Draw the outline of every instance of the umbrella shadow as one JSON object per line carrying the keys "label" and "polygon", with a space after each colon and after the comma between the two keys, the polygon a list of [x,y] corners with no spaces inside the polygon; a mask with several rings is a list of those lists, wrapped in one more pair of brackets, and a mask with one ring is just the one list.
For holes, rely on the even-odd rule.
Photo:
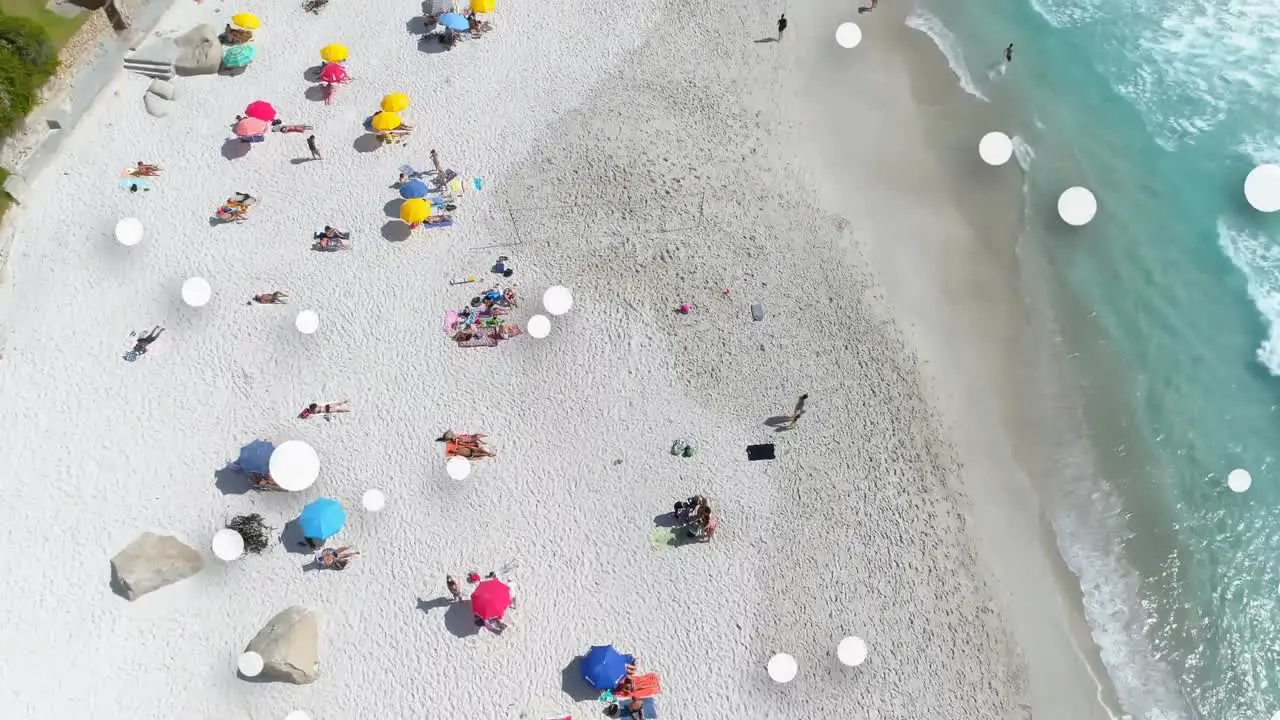
{"label": "umbrella shadow", "polygon": [[585,681],[581,668],[581,657],[575,657],[563,668],[561,685],[562,691],[572,699],[578,702],[598,699],[602,692],[593,688]]}
{"label": "umbrella shadow", "polygon": [[397,198],[387,202],[384,206],[384,213],[386,217],[399,220],[399,209],[404,200]]}
{"label": "umbrella shadow", "polygon": [[254,488],[247,475],[229,465],[214,473],[216,488],[224,495],[244,495]]}
{"label": "umbrella shadow", "polygon": [[220,68],[217,74],[223,77],[236,77],[244,74],[247,70],[249,66],[248,64],[242,66],[231,68],[224,66]]}
{"label": "umbrella shadow", "polygon": [[405,23],[406,30],[409,34],[418,35],[424,35],[430,31],[426,23],[425,17],[421,16],[414,16]]}
{"label": "umbrella shadow", "polygon": [[394,220],[388,220],[383,226],[381,232],[383,238],[391,242],[403,242],[408,240],[412,232],[408,225],[398,219]]}
{"label": "umbrella shadow", "polygon": [[479,634],[481,627],[476,624],[474,615],[468,602],[452,602],[446,610],[444,616],[445,625],[447,630],[456,637],[462,638]]}
{"label": "umbrella shadow", "polygon": [[418,50],[425,54],[435,54],[447,52],[450,48],[440,39],[444,36],[434,33],[421,36],[418,42]]}
{"label": "umbrella shadow", "polygon": [[313,550],[305,541],[305,536],[296,518],[285,524],[280,535],[280,540],[287,552],[298,554],[314,554],[318,550]]}
{"label": "umbrella shadow", "polygon": [[763,422],[766,426],[774,428],[775,432],[784,432],[792,429],[791,425],[792,417],[784,415],[782,416],[773,416],[768,418]]}
{"label": "umbrella shadow", "polygon": [[221,149],[221,153],[224,158],[228,160],[233,160],[241,158],[247,155],[251,148],[251,144],[243,142],[237,138],[233,138],[225,141]]}
{"label": "umbrella shadow", "polygon": [[360,153],[369,153],[378,149],[380,143],[377,137],[374,133],[370,132],[357,137],[353,143],[353,148]]}
{"label": "umbrella shadow", "polygon": [[653,520],[656,527],[663,528],[675,528],[682,525],[681,521],[676,516],[674,512],[665,512],[655,516]]}
{"label": "umbrella shadow", "polygon": [[314,102],[323,102],[325,94],[325,86],[321,84],[319,85],[312,85],[306,88],[304,92],[304,97],[308,100]]}
{"label": "umbrella shadow", "polygon": [[321,78],[320,76],[324,66],[324,63],[306,68],[302,73],[303,79],[307,82],[313,83],[320,82]]}

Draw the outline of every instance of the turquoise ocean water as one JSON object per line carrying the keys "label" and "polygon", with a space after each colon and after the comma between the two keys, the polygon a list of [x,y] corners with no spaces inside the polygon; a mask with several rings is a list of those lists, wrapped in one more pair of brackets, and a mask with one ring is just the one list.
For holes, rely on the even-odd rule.
{"label": "turquoise ocean water", "polygon": [[[1092,631],[1125,709],[1135,717],[1159,719],[1267,720],[1280,711],[1280,478],[1272,458],[1280,443],[1280,220],[1250,211],[1242,196],[1243,178],[1257,162],[1280,162],[1280,1],[1266,0],[976,0],[967,4],[924,0],[907,24],[934,37],[965,89],[996,105],[1025,146],[1018,154],[1029,172],[1025,237],[1048,261],[1054,311],[1083,400],[1087,443],[1063,442],[1056,477],[1043,479],[1053,498],[1051,516],[1064,559],[1080,579]],[[1082,231],[1070,231],[1055,220],[1057,193],[1075,183],[1091,188],[1100,200],[1097,220]],[[1226,489],[1226,473],[1237,466],[1251,471],[1254,485],[1242,495]],[[1002,74],[999,55],[1009,41],[1015,44],[1015,60]]]}

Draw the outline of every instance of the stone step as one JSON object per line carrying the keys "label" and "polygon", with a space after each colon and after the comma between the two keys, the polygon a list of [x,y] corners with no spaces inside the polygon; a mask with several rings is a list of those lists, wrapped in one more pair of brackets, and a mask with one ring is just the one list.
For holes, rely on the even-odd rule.
{"label": "stone step", "polygon": [[145,76],[167,80],[171,79],[177,74],[173,62],[168,63],[130,56],[124,59],[123,67],[127,70],[141,74]]}

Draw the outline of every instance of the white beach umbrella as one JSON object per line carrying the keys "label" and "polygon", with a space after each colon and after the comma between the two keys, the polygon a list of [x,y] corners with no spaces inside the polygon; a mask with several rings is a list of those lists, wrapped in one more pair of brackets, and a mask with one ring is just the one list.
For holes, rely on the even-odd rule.
{"label": "white beach umbrella", "polygon": [[1234,469],[1228,473],[1227,480],[1227,484],[1230,490],[1239,493],[1245,492],[1251,487],[1252,481],[1251,475],[1247,470],[1241,469]]}
{"label": "white beach umbrella", "polygon": [[268,468],[271,479],[281,488],[288,491],[299,491],[310,487],[318,477],[320,466],[318,455],[312,447],[303,441],[291,440],[279,445],[273,450],[269,459]]}
{"label": "white beach umbrella", "polygon": [[835,35],[837,43],[843,48],[850,49],[856,47],[862,41],[862,32],[860,28],[856,23],[850,22],[845,22],[838,25]]}
{"label": "white beach umbrella", "polygon": [[1247,175],[1244,184],[1244,193],[1249,204],[1258,211],[1271,213],[1280,210],[1280,166],[1272,164],[1264,164],[1256,167]]}
{"label": "white beach umbrella", "polygon": [[1082,226],[1090,222],[1097,213],[1097,199],[1091,191],[1083,187],[1076,186],[1067,189],[1060,196],[1058,200],[1058,211],[1061,218],[1071,226]]}
{"label": "white beach umbrella", "polygon": [[317,331],[320,323],[320,319],[317,313],[312,310],[302,310],[297,315],[295,321],[295,327],[300,333],[307,334],[312,334]]}
{"label": "white beach umbrella", "polygon": [[239,656],[237,663],[238,670],[244,677],[255,677],[261,673],[264,667],[264,661],[259,653],[252,651],[247,651]]}
{"label": "white beach umbrella", "polygon": [[571,309],[573,302],[572,294],[570,290],[563,286],[557,285],[549,288],[544,292],[543,301],[544,308],[552,315],[562,315],[566,313]]}
{"label": "white beach umbrella", "polygon": [[128,246],[133,246],[139,244],[143,238],[144,232],[143,224],[137,218],[124,218],[118,221],[115,230],[115,235],[118,242],[123,245]]}
{"label": "white beach umbrella", "polygon": [[529,318],[526,327],[528,334],[535,339],[541,339],[547,337],[551,329],[550,319],[544,315],[538,314]]}
{"label": "white beach umbrella", "polygon": [[984,135],[981,139],[978,147],[980,158],[986,163],[993,166],[999,166],[1008,162],[1014,152],[1011,138],[1003,132],[993,131]]}
{"label": "white beach umbrella", "polygon": [[381,490],[375,489],[369,489],[362,495],[362,505],[366,511],[375,512],[381,511],[385,507],[386,501],[385,495]]}
{"label": "white beach umbrella", "polygon": [[796,659],[791,655],[784,653],[778,653],[771,657],[767,666],[767,671],[770,678],[779,683],[785,683],[789,682],[795,678],[798,672],[798,665]]}
{"label": "white beach umbrella", "polygon": [[850,636],[842,639],[838,645],[837,650],[837,656],[840,662],[847,666],[857,666],[864,662],[868,655],[868,649],[865,641],[858,637],[854,636]]}
{"label": "white beach umbrella", "polygon": [[181,292],[183,300],[186,304],[192,307],[202,307],[210,302],[212,291],[211,286],[207,280],[201,277],[193,277],[186,280],[183,285]]}
{"label": "white beach umbrella", "polygon": [[233,561],[243,556],[245,549],[244,539],[240,533],[230,528],[224,528],[217,531],[212,538],[211,547],[215,556],[224,561]]}
{"label": "white beach umbrella", "polygon": [[462,480],[469,476],[471,469],[471,463],[467,458],[457,456],[449,458],[446,464],[447,473],[451,479],[458,480]]}

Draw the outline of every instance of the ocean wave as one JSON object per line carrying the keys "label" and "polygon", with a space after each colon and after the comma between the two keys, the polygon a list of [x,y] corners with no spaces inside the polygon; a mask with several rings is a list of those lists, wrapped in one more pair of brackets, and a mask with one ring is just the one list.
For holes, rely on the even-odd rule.
{"label": "ocean wave", "polygon": [[1061,28],[1081,25],[1096,19],[1100,14],[1101,3],[1097,0],[1030,0],[1030,5],[1039,15],[1053,26]]}
{"label": "ocean wave", "polygon": [[1273,376],[1280,376],[1280,247],[1258,234],[1231,227],[1220,218],[1218,225],[1219,243],[1228,258],[1245,276],[1248,293],[1267,329],[1267,335],[1257,349],[1256,358]]}
{"label": "ocean wave", "polygon": [[905,23],[908,27],[921,32],[930,37],[946,59],[949,66],[957,78],[961,87],[970,94],[985,101],[990,101],[978,87],[968,69],[964,59],[960,44],[952,32],[937,17],[926,11],[916,10],[907,17]]}
{"label": "ocean wave", "polygon": [[1280,164],[1280,136],[1268,134],[1254,134],[1246,136],[1240,143],[1238,149],[1247,156],[1256,164],[1262,164],[1267,163]]}
{"label": "ocean wave", "polygon": [[1031,165],[1035,158],[1034,149],[1020,136],[1015,135],[1012,139],[1013,152],[1015,158],[1022,170],[1026,173],[1030,171]]}

